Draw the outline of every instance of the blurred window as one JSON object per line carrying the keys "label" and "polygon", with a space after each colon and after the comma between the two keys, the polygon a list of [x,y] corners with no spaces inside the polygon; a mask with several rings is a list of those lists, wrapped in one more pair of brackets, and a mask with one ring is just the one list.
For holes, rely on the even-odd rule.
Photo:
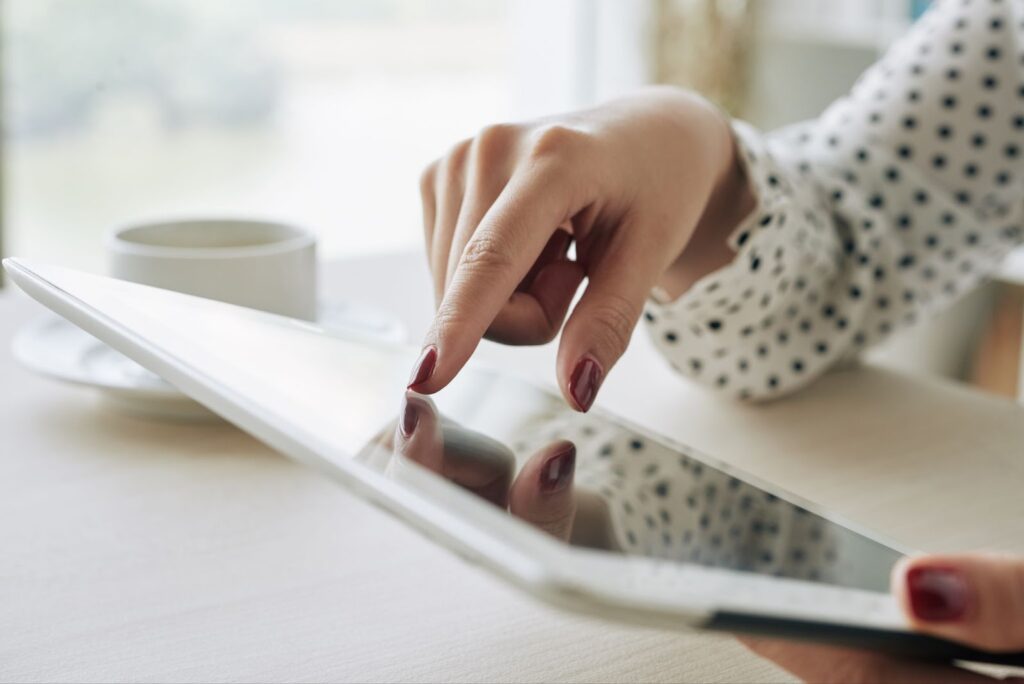
{"label": "blurred window", "polygon": [[8,0],[3,4],[6,252],[92,269],[103,269],[103,234],[113,226],[139,219],[217,214],[281,218],[312,228],[321,235],[322,253],[329,257],[411,246],[422,239],[417,177],[421,168],[454,142],[514,113],[508,0],[247,0],[243,2],[211,2],[207,0]]}

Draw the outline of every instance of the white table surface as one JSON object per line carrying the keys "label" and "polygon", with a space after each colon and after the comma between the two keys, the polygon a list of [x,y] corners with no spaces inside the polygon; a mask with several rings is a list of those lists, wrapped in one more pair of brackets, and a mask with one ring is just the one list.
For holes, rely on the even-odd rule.
{"label": "white table surface", "polygon": [[[789,681],[787,674],[749,654],[727,636],[648,631],[565,614],[541,605],[435,546],[387,516],[224,424],[178,425],[117,415],[98,403],[93,392],[39,379],[16,367],[7,351],[13,331],[39,311],[27,298],[7,290],[0,303],[0,681]],[[757,409],[727,402],[673,377],[641,334],[627,356],[612,373],[599,400],[604,406],[812,499],[908,545],[924,549],[995,548],[1024,553],[1024,408],[953,385],[866,367],[835,373],[798,396]],[[349,293],[398,312],[417,336],[429,319],[431,302],[422,258],[411,253],[335,264],[326,283],[334,293]],[[553,348],[509,349],[486,344],[480,353],[547,381],[553,370]]]}

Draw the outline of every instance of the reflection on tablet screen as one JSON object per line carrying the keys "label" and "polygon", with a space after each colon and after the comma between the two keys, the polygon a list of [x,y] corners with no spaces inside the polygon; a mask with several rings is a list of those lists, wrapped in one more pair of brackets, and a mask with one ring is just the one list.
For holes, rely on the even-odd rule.
{"label": "reflection on tablet screen", "polygon": [[[469,371],[432,399],[408,392],[407,407],[359,454],[363,461],[394,475],[406,467],[424,467],[570,543],[617,552],[877,591],[887,591],[890,571],[900,554],[894,550],[712,466],[679,447],[673,447],[621,425],[608,416],[573,412],[559,399],[539,389],[505,377]],[[531,482],[516,482],[527,468],[534,470],[567,441],[575,445],[575,515],[563,521],[564,506],[530,510]],[[402,419],[414,425],[412,431],[400,429]]]}

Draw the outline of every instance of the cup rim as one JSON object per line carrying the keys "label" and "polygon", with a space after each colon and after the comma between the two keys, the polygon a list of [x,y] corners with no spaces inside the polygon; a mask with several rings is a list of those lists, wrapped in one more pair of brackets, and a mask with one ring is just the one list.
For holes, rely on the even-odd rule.
{"label": "cup rim", "polygon": [[[158,219],[128,222],[110,229],[107,234],[106,241],[109,252],[114,253],[152,257],[206,259],[241,258],[272,255],[301,250],[316,244],[316,236],[310,231],[287,221],[227,216],[208,216]],[[177,225],[199,224],[203,223],[242,224],[269,226],[287,231],[291,235],[276,241],[260,244],[217,247],[183,247],[145,244],[129,240],[124,237],[129,231]]]}

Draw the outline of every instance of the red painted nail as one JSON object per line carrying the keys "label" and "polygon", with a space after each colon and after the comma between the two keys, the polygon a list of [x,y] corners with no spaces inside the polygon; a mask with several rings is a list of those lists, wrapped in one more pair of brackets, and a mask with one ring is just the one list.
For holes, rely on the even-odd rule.
{"label": "red painted nail", "polygon": [[603,371],[594,359],[586,357],[578,362],[572,373],[568,386],[569,392],[576,404],[578,410],[585,412],[589,410],[594,401],[603,378]]}
{"label": "red painted nail", "polygon": [[906,574],[907,589],[912,612],[917,619],[929,622],[949,622],[959,620],[966,614],[969,597],[969,592],[966,580],[963,574],[954,568],[940,567],[922,567],[912,567]]}
{"label": "red painted nail", "polygon": [[437,348],[431,345],[424,348],[414,367],[409,379],[408,388],[412,388],[425,382],[429,379],[433,372],[437,361]]}
{"label": "red painted nail", "polygon": [[400,428],[403,438],[410,439],[418,423],[418,412],[415,405],[405,399],[400,422]]}
{"label": "red painted nail", "polygon": [[542,466],[540,472],[540,490],[546,494],[552,494],[562,490],[571,482],[574,472],[576,450],[574,444],[569,446],[550,457]]}

